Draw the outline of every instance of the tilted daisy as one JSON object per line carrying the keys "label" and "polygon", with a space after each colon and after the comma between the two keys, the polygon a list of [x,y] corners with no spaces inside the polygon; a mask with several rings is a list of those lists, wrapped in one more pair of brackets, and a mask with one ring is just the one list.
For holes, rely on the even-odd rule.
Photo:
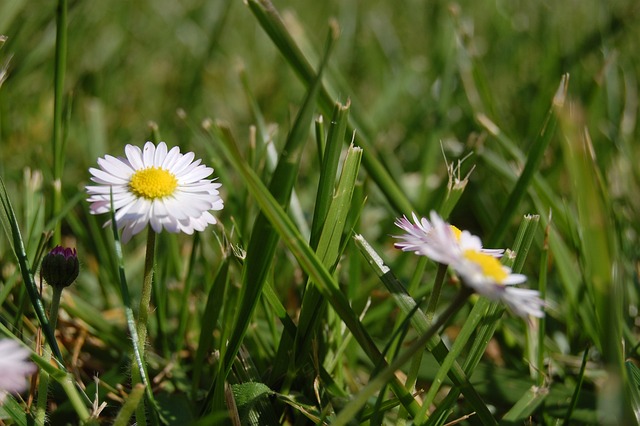
{"label": "tilted daisy", "polygon": [[516,314],[520,316],[530,315],[540,317],[544,315],[541,308],[544,304],[537,291],[517,288],[511,286],[525,282],[527,276],[512,273],[511,269],[501,264],[498,259],[504,252],[500,249],[483,249],[481,239],[465,230],[460,230],[444,221],[437,213],[431,212],[429,221],[425,218],[420,219],[413,213],[414,224],[405,217],[397,219],[395,224],[407,233],[396,237],[402,241],[395,244],[396,248],[426,256],[437,262],[448,265],[460,276],[464,284],[471,288],[477,293],[493,300],[501,300]]}
{"label": "tilted daisy", "polygon": [[481,239],[467,231],[462,231],[456,227],[446,222],[433,210],[430,215],[430,221],[426,218],[418,218],[415,213],[412,213],[414,224],[406,216],[396,219],[395,225],[407,232],[403,235],[394,236],[403,241],[395,243],[395,247],[407,251],[411,251],[416,254],[426,256],[437,262],[448,265],[458,260],[462,254],[463,250],[476,250],[498,258],[503,255],[503,249],[483,249]]}
{"label": "tilted daisy", "polygon": [[3,400],[7,393],[18,393],[24,391],[27,387],[27,382],[26,377],[34,373],[37,370],[36,365],[28,361],[29,351],[13,340],[9,339],[0,339],[0,404]]}
{"label": "tilted daisy", "polygon": [[191,235],[194,231],[202,231],[210,224],[216,224],[216,219],[209,211],[223,209],[223,202],[217,189],[222,185],[206,178],[213,174],[213,169],[202,164],[200,159],[194,161],[195,154],[191,152],[181,154],[179,147],[174,147],[169,151],[164,141],[155,146],[152,142],[147,142],[142,149],[132,145],[125,146],[126,158],[107,155],[98,159],[98,168],[90,168],[91,180],[98,185],[90,185],[86,187],[91,214],[109,213],[111,209],[111,192],[113,197],[113,207],[118,228],[123,230],[121,240],[125,243],[149,224],[154,231],[158,233],[164,229],[172,233],[184,232]]}

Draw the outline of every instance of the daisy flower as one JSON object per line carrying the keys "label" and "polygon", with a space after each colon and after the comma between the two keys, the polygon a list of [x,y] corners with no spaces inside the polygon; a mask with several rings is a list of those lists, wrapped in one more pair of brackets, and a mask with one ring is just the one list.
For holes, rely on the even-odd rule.
{"label": "daisy flower", "polygon": [[29,351],[14,340],[8,339],[0,339],[0,404],[3,400],[7,393],[18,393],[26,390],[27,386],[26,377],[34,373],[37,369],[35,365],[27,360],[29,356]]}
{"label": "daisy flower", "polygon": [[541,308],[544,304],[536,290],[516,288],[511,286],[527,281],[525,275],[512,273],[510,268],[501,264],[498,260],[504,252],[500,249],[483,249],[481,239],[465,230],[461,230],[447,223],[435,212],[431,212],[430,220],[413,215],[414,224],[405,217],[397,219],[395,224],[407,233],[395,237],[402,240],[395,244],[396,248],[426,256],[437,262],[450,266],[468,287],[472,288],[475,292],[492,300],[501,300],[517,315],[525,317],[529,315],[540,317],[544,315]]}
{"label": "daisy flower", "polygon": [[463,250],[475,250],[500,258],[504,251],[500,249],[483,249],[481,239],[467,231],[462,231],[456,227],[445,222],[436,212],[432,210],[429,221],[427,218],[419,218],[413,213],[413,223],[405,216],[396,220],[395,225],[404,230],[407,234],[396,236],[401,242],[395,243],[395,247],[407,251],[411,251],[416,254],[426,256],[437,262],[448,265],[458,260],[462,254]]}
{"label": "daisy flower", "polygon": [[195,154],[191,152],[181,154],[179,147],[174,147],[169,151],[164,141],[155,146],[152,142],[147,142],[142,149],[132,145],[125,146],[126,158],[107,155],[98,159],[98,168],[90,168],[91,180],[97,185],[90,185],[86,187],[91,214],[109,213],[111,209],[110,195],[112,191],[116,223],[119,229],[123,229],[121,240],[125,243],[149,224],[154,231],[158,233],[164,229],[172,233],[183,232],[191,235],[194,231],[202,231],[210,224],[216,224],[216,219],[209,211],[220,210],[224,207],[218,189],[222,185],[206,178],[213,173],[213,169],[201,164],[201,160],[194,160]]}

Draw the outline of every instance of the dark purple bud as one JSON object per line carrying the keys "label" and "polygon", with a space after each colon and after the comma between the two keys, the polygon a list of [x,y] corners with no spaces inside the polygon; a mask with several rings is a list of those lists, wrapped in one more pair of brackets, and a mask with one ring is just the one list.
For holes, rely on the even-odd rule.
{"label": "dark purple bud", "polygon": [[60,246],[55,246],[43,259],[41,265],[41,275],[49,285],[62,288],[66,287],[72,284],[78,276],[79,270],[79,264],[76,249],[64,248]]}

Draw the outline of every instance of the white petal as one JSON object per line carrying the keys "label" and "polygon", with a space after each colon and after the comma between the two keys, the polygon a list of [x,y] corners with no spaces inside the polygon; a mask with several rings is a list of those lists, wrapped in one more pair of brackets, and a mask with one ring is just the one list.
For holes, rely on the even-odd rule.
{"label": "white petal", "polygon": [[166,204],[165,200],[161,199],[157,199],[152,202],[152,216],[163,217],[170,215],[170,213],[166,205]]}
{"label": "white petal", "polygon": [[191,163],[195,156],[194,152],[188,152],[178,159],[170,170],[174,175],[178,176],[182,171],[188,167]]}
{"label": "white petal", "polygon": [[140,148],[136,146],[129,144],[125,146],[125,152],[126,156],[134,170],[139,170],[145,168],[144,163],[142,157],[142,152]]}
{"label": "white petal", "polygon": [[181,155],[179,147],[175,146],[168,152],[161,166],[163,168],[167,170],[172,170],[173,166],[178,159],[182,157],[182,153]]}
{"label": "white petal", "polygon": [[128,183],[128,177],[117,176],[109,172],[94,168],[90,168],[89,171],[96,179],[91,179],[95,182],[105,184],[109,184],[120,185]]}
{"label": "white petal", "polygon": [[522,317],[532,316],[540,318],[544,316],[544,312],[542,309],[545,305],[543,300],[539,296],[539,292],[535,290],[510,287],[505,289],[505,294],[503,298],[506,305],[511,309],[513,313]]}
{"label": "white petal", "polygon": [[121,158],[116,158],[107,154],[104,158],[98,158],[98,164],[102,169],[107,171],[110,173],[123,178],[128,178],[134,171],[127,159]]}
{"label": "white petal", "polygon": [[164,161],[167,154],[167,147],[165,143],[166,142],[160,142],[157,147],[155,153],[154,159],[153,161],[153,165],[157,167],[161,167]]}
{"label": "white petal", "polygon": [[151,142],[146,142],[143,148],[142,152],[144,167],[147,168],[154,166],[154,158],[156,149],[154,144]]}
{"label": "white petal", "polygon": [[186,184],[196,182],[209,176],[213,173],[213,169],[209,167],[203,166],[205,165],[200,165],[194,169],[176,176],[180,182]]}

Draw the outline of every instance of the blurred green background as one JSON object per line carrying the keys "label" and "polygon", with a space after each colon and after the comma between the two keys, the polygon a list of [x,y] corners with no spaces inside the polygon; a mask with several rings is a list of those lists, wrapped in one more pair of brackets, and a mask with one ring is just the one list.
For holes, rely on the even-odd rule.
{"label": "blurred green background", "polygon": [[[518,172],[522,166],[492,133],[494,127],[526,155],[537,138],[563,73],[570,74],[569,97],[577,115],[582,114],[593,145],[594,173],[605,188],[617,246],[614,259],[628,298],[623,310],[628,352],[636,356],[638,280],[640,191],[638,109],[640,66],[640,4],[637,0],[501,1],[273,1],[289,30],[315,67],[332,19],[337,20],[341,33],[324,80],[335,100],[352,102],[351,112],[377,150],[377,155],[421,215],[427,215],[447,177],[443,150],[449,162],[472,154],[462,165],[463,176],[475,164],[469,186],[452,215],[452,223],[484,236],[493,229],[513,184],[487,160],[494,157],[509,170]],[[66,200],[81,192],[89,177],[87,170],[104,154],[120,155],[126,143],[141,145],[148,137],[150,120],[158,124],[163,140],[202,155],[206,152],[193,130],[206,117],[227,121],[244,148],[249,147],[250,127],[255,122],[241,78],[241,69],[246,73],[246,81],[271,129],[276,146],[281,147],[306,89],[241,0],[125,1],[69,1],[65,113],[66,149],[63,190]],[[20,212],[29,209],[21,201],[24,167],[43,170],[45,194],[51,190],[55,3],[23,0],[0,0],[0,34],[7,37],[0,51],[0,171]],[[563,208],[556,226],[571,255],[569,263],[581,265],[583,229],[561,221],[574,219],[574,187],[557,133],[545,154],[539,174]],[[553,312],[549,321],[555,355],[580,356],[588,337],[575,317],[577,307],[563,309],[566,296],[552,267],[550,289]],[[368,237],[392,254],[393,218],[401,214],[366,179],[364,193],[369,198],[361,218]],[[214,165],[223,180],[223,194],[229,200],[220,216],[226,227],[246,204],[233,198],[241,181],[224,168],[223,158],[205,158],[205,163]],[[311,215],[317,172],[313,142],[303,158],[297,190],[307,215]],[[528,196],[517,212],[548,214],[546,199],[536,205]],[[413,260],[398,259],[396,271],[405,280],[413,274]],[[524,271],[532,275],[530,286],[535,288],[539,249]],[[561,277],[578,288],[585,276]],[[370,328],[384,336],[384,324],[371,321]],[[284,288],[296,280],[288,276],[277,285]],[[89,301],[89,289],[78,289]],[[509,229],[512,242],[516,223]],[[536,196],[545,192],[536,186]]]}
{"label": "blurred green background", "polygon": [[[380,149],[394,153],[404,172],[420,169],[417,146],[452,139],[465,143],[471,133],[481,131],[473,115],[482,110],[525,149],[537,131],[562,73],[571,73],[571,94],[587,106],[597,151],[604,151],[601,161],[606,162],[611,151],[636,135],[635,119],[621,127],[625,107],[634,101],[638,71],[638,4],[634,1],[486,1],[482,2],[362,1],[274,2],[309,53],[318,51],[326,35],[328,18],[336,18],[342,33],[331,62],[338,100],[353,99],[355,114],[364,117]],[[291,103],[299,101],[304,89],[243,3],[239,1],[150,1],[70,2],[66,90],[71,96],[68,137],[70,161],[85,166],[106,150],[113,151],[126,143],[144,140],[147,120],[158,122],[167,141],[182,142],[175,111],[180,108],[196,119],[205,116],[225,119],[242,131],[252,122],[238,76],[239,65],[245,68],[253,90],[268,120],[283,124],[291,121]],[[46,165],[51,129],[55,27],[55,4],[21,0],[4,0],[0,6],[0,33],[8,37],[0,54],[9,73],[0,93],[2,163],[3,173],[14,173],[26,165]],[[478,97],[470,102],[461,73],[472,72],[477,83]]]}

